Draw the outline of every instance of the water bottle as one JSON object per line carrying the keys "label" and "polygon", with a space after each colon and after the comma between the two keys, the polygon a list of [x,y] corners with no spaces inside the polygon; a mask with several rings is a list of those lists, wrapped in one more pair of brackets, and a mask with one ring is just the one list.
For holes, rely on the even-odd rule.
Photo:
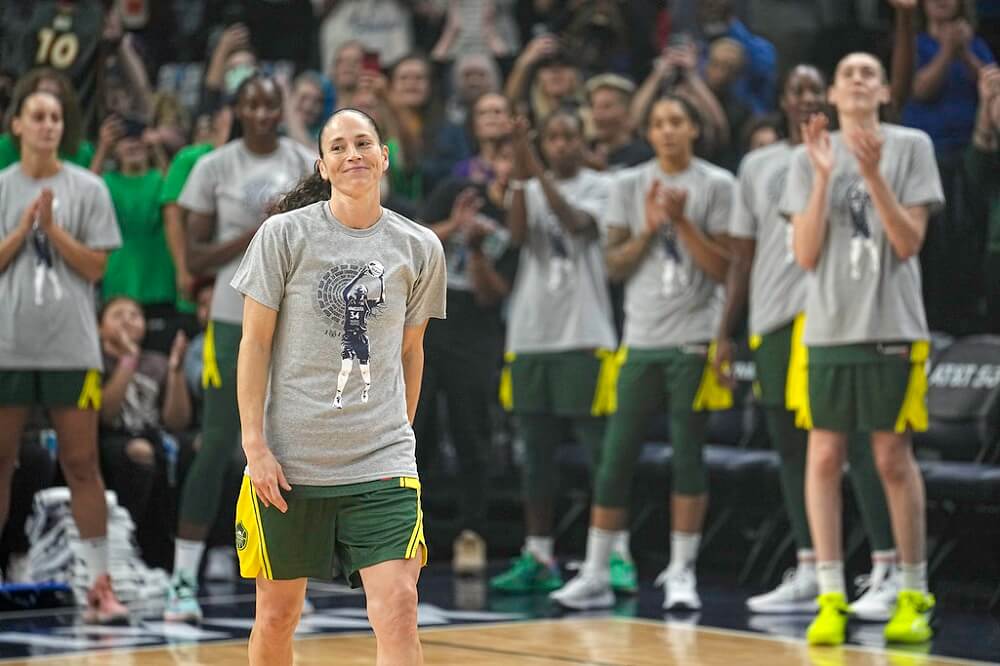
{"label": "water bottle", "polygon": [[47,428],[39,431],[39,443],[48,453],[51,459],[55,461],[58,454],[58,448],[57,435],[54,429]]}
{"label": "water bottle", "polygon": [[162,432],[162,443],[166,461],[167,480],[170,487],[176,486],[177,465],[179,452],[179,446],[177,441],[170,433]]}

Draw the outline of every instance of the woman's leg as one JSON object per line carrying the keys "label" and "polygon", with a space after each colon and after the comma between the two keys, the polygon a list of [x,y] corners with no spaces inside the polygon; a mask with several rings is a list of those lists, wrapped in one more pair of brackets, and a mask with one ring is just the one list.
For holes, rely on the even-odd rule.
{"label": "woman's leg", "polygon": [[389,560],[360,570],[366,596],[368,616],[376,637],[377,645],[377,657],[376,666],[417,666],[424,663],[417,628],[417,606],[418,600],[417,587],[423,556],[419,553],[410,559]]}
{"label": "woman's leg", "polygon": [[291,666],[293,662],[293,636],[298,625],[305,596],[307,579],[303,578],[288,580],[269,580],[260,574],[256,580],[256,608],[254,622],[249,641],[249,666]]}

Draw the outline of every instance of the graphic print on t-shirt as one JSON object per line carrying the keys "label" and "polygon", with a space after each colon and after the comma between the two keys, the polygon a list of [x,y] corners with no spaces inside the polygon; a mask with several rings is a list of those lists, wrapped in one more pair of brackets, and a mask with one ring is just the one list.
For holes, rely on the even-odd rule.
{"label": "graphic print on t-shirt", "polygon": [[371,382],[371,353],[368,335],[368,324],[370,319],[375,319],[385,304],[384,265],[376,260],[367,261],[355,260],[332,267],[321,276],[316,291],[316,305],[320,314],[332,323],[326,334],[341,339],[341,367],[338,376],[334,406],[339,409],[343,409],[343,393],[351,374],[356,359],[364,383],[360,399],[363,404],[368,402]]}
{"label": "graphic print on t-shirt", "polygon": [[[46,279],[51,285],[54,298],[58,302],[63,296],[62,286],[54,266],[52,250],[48,236],[41,230],[36,219],[33,225],[30,238],[35,257],[34,288],[34,302],[36,306],[42,306],[45,300],[44,296]],[[52,204],[53,224],[57,224],[56,216],[59,200],[54,198]]]}
{"label": "graphic print on t-shirt", "polygon": [[867,254],[872,272],[877,274],[880,268],[879,251],[872,235],[872,230],[867,218],[868,211],[873,203],[862,179],[856,176],[842,174],[834,184],[833,192],[834,202],[845,202],[848,216],[852,228],[849,254],[851,279],[860,280],[862,276],[862,259]]}
{"label": "graphic print on t-shirt", "polygon": [[672,295],[688,286],[690,280],[684,270],[682,257],[679,247],[676,233],[672,225],[668,225],[661,228],[659,235],[659,239],[664,258],[664,266],[662,276],[662,289],[664,295]]}
{"label": "graphic print on t-shirt", "polygon": [[549,244],[550,256],[547,286],[548,291],[553,292],[558,291],[567,281],[573,270],[573,261],[570,241],[560,227],[554,215],[550,215],[551,219],[546,229],[546,236]]}

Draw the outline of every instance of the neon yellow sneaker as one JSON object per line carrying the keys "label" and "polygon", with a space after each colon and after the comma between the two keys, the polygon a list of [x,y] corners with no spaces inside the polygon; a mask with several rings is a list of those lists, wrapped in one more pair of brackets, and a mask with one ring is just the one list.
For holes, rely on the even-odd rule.
{"label": "neon yellow sneaker", "polygon": [[931,613],[935,603],[935,599],[933,595],[913,590],[901,590],[896,601],[896,605],[891,618],[885,627],[884,634],[887,642],[913,644],[923,643],[929,641],[933,634],[930,624]]}
{"label": "neon yellow sneaker", "polygon": [[845,642],[846,628],[848,620],[849,610],[845,594],[837,592],[831,592],[820,595],[817,599],[819,611],[807,630],[807,643],[811,645],[840,645]]}

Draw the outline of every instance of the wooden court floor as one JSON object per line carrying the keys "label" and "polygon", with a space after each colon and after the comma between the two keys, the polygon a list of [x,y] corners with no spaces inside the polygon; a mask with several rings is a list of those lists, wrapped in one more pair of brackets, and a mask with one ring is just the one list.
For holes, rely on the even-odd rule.
{"label": "wooden court floor", "polygon": [[[504,665],[549,666],[583,665],[606,666],[953,666],[985,663],[936,657],[916,652],[898,652],[848,646],[841,648],[808,648],[800,642],[764,635],[625,618],[550,620],[421,630],[426,666],[495,666]],[[2,662],[4,666],[235,666],[247,663],[245,641],[97,653],[70,657],[58,657]],[[295,641],[296,666],[356,666],[374,664],[375,642],[370,634],[310,636]]]}

